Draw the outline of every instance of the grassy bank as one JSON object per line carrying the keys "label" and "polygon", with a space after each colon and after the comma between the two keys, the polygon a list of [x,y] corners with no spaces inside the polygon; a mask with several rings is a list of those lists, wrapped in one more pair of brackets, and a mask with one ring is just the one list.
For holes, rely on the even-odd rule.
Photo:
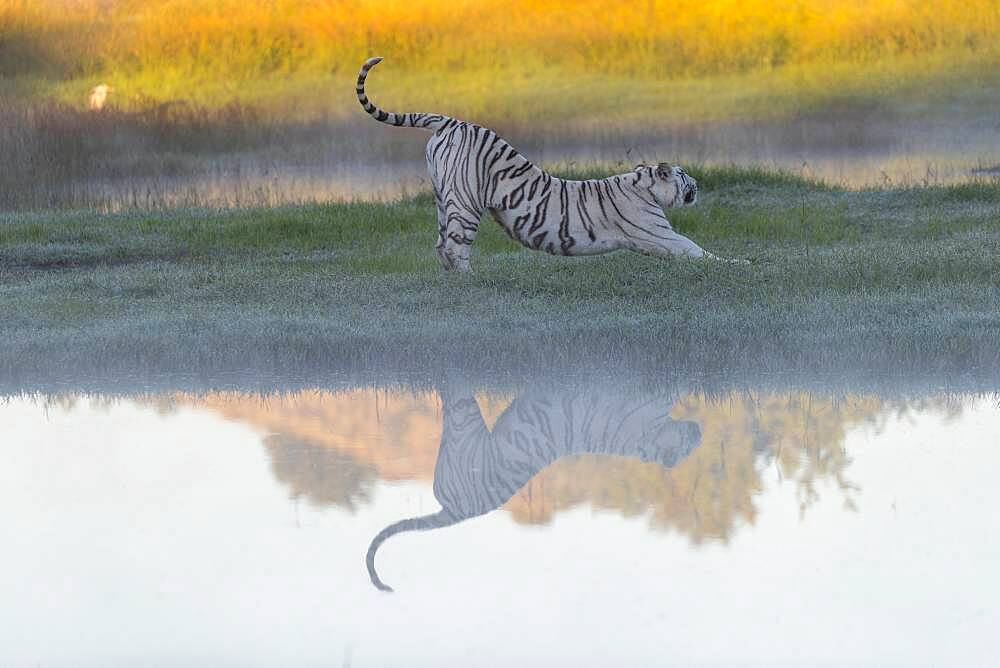
{"label": "grassy bank", "polygon": [[433,202],[425,195],[392,204],[332,204],[257,210],[115,214],[29,214],[6,217],[0,225],[0,376],[170,371],[197,373],[254,368],[293,374],[326,370],[353,374],[377,367],[425,374],[447,368],[489,370],[572,368],[584,360],[627,367],[652,376],[670,371],[890,371],[952,374],[1000,370],[1000,183],[848,192],[779,174],[751,170],[713,169],[698,173],[704,195],[700,206],[673,214],[674,226],[717,254],[750,258],[749,267],[685,260],[665,261],[624,253],[581,259],[552,257],[515,247],[492,221],[484,222],[475,246],[472,275],[444,274],[432,249],[435,233]]}

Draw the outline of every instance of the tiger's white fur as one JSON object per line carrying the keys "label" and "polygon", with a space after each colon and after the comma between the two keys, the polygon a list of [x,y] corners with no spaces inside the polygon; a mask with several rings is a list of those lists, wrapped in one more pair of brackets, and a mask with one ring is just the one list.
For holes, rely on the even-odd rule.
{"label": "tiger's white fur", "polygon": [[470,250],[483,214],[488,211],[510,237],[531,249],[566,255],[590,255],[625,249],[653,256],[715,257],[684,236],[675,232],[664,214],[664,209],[697,203],[697,182],[679,167],[666,164],[636,166],[635,171],[598,180],[575,181],[553,177],[529,161],[492,130],[439,114],[386,112],[369,101],[364,86],[367,74],[382,58],[367,59],[359,74],[356,91],[360,104],[375,119],[394,126],[423,128],[434,132],[426,147],[426,159],[433,186],[438,216],[437,254],[444,269],[469,270]]}

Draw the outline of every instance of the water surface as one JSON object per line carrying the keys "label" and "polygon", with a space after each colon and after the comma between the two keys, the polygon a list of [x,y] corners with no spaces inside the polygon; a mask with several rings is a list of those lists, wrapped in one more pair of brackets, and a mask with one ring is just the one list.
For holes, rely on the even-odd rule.
{"label": "water surface", "polygon": [[[562,127],[551,124],[496,126],[496,130],[530,159],[554,170],[600,164],[604,169],[627,171],[638,163],[672,162],[687,165],[742,165],[777,169],[848,188],[933,185],[1000,178],[1000,115],[963,109],[930,117],[900,117],[875,108],[869,111],[794,117],[777,121],[745,121],[668,124],[659,123],[620,125],[595,121]],[[430,189],[423,157],[427,134],[419,130],[391,128],[362,119],[357,122],[319,123],[296,129],[271,142],[225,153],[170,151],[169,158],[122,138],[122,147],[89,174],[53,183],[28,184],[22,193],[7,193],[8,208],[91,207],[106,210],[195,206],[271,206],[289,203],[395,199]]]}
{"label": "water surface", "polygon": [[[1000,548],[997,487],[990,479],[1000,460],[995,444],[1000,408],[995,397],[975,395],[886,396],[794,391],[663,392],[608,385],[533,387],[497,392],[448,383],[433,390],[319,389],[263,394],[239,392],[21,396],[1,403],[0,501],[5,509],[0,664],[178,664],[182,663],[420,665],[784,664],[988,664],[992,659]],[[374,558],[375,580],[364,562],[375,535],[393,526]]]}

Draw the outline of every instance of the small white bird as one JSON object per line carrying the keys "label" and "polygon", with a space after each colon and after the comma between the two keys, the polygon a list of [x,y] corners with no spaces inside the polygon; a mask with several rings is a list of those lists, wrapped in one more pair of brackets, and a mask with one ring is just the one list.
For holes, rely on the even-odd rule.
{"label": "small white bird", "polygon": [[89,109],[97,111],[101,110],[104,106],[107,98],[108,93],[113,91],[114,89],[103,83],[96,86],[90,91],[89,102]]}

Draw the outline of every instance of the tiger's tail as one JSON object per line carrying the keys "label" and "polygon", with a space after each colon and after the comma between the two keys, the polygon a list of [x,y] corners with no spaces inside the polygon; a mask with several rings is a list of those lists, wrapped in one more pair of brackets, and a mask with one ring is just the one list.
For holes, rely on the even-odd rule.
{"label": "tiger's tail", "polygon": [[398,533],[406,531],[420,531],[449,526],[458,522],[462,518],[457,518],[444,509],[436,513],[424,516],[402,520],[388,526],[378,533],[372,540],[366,555],[366,564],[371,581],[376,588],[383,591],[394,591],[380,579],[375,568],[375,556],[378,549],[385,540]]}
{"label": "tiger's tail", "polygon": [[365,61],[359,73],[356,90],[358,99],[365,111],[378,121],[400,127],[413,127],[425,129],[436,132],[455,119],[439,114],[421,113],[403,113],[387,112],[373,104],[367,97],[365,91],[365,82],[369,71],[377,64],[382,61],[383,57],[373,57]]}

